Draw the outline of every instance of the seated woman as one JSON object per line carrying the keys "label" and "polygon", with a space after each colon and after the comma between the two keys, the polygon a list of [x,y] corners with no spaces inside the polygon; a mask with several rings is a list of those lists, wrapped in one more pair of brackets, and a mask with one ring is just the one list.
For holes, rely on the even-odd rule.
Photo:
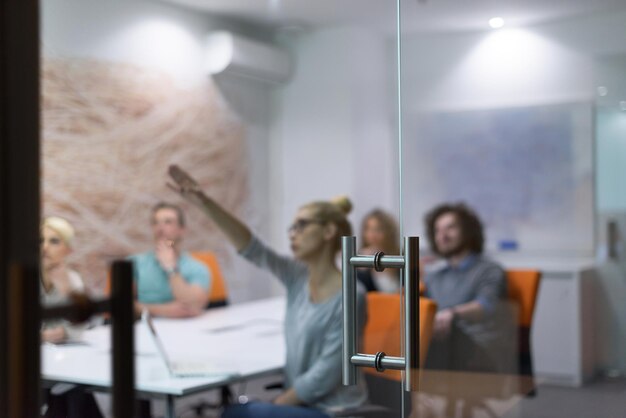
{"label": "seated woman", "polygon": [[[40,289],[41,301],[43,305],[57,303],[65,301],[71,293],[85,293],[85,287],[80,275],[75,271],[69,268],[66,261],[67,256],[71,253],[74,236],[74,229],[66,219],[55,217],[49,217],[44,220],[41,229],[41,274]],[[92,395],[84,391],[80,386],[64,385],[56,385],[47,391],[44,417],[67,417],[72,418],[91,417],[95,418],[103,417]],[[43,342],[54,343],[59,343],[78,340],[86,325],[72,324],[65,320],[46,320],[42,325],[41,338]]]}
{"label": "seated woman", "polygon": [[[380,251],[384,252],[387,255],[400,255],[399,246],[398,225],[391,215],[379,209],[374,209],[366,215],[362,222],[361,235],[363,238],[363,247],[359,250],[359,254],[368,255],[372,255]],[[386,269],[380,272],[367,268],[361,268],[357,270],[357,277],[361,281],[368,291],[378,291],[388,293],[395,293],[399,291],[400,287],[400,278],[398,269]]]}
{"label": "seated woman", "polygon": [[[67,220],[57,217],[49,217],[44,220],[41,230],[41,278],[40,285],[42,304],[48,304],[62,302],[68,298],[71,293],[85,293],[85,288],[82,279],[78,273],[67,266],[66,257],[72,252],[72,243],[74,236],[74,229]],[[58,343],[68,340],[78,339],[84,327],[83,325],[73,325],[63,320],[53,320],[42,323],[41,339],[45,342]]]}
{"label": "seated woman", "polygon": [[[222,415],[226,418],[253,417],[290,418],[308,417],[315,418],[329,417],[333,410],[357,407],[366,402],[366,392],[363,383],[357,386],[341,386],[342,319],[341,274],[334,262],[343,235],[351,235],[351,227],[345,215],[352,206],[346,198],[336,202],[314,202],[301,207],[288,231],[294,258],[279,255],[256,238],[246,226],[200,190],[198,184],[186,173],[176,166],[172,166],[169,173],[179,186],[171,186],[189,201],[197,206],[219,226],[241,255],[257,265],[270,271],[283,283],[287,290],[287,304],[285,320],[285,333],[287,353],[285,368],[286,390],[271,403],[256,402],[228,407]],[[365,322],[365,298],[362,289],[358,295],[358,321],[361,333]]]}

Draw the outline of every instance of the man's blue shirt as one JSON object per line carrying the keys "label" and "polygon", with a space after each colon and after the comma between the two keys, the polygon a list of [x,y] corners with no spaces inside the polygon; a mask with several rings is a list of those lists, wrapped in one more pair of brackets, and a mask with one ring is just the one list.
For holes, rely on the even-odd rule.
{"label": "man's blue shirt", "polygon": [[[154,251],[150,251],[143,253],[134,255],[128,258],[133,262],[134,274],[134,278],[136,285],[138,301],[142,303],[156,304],[172,302],[174,299],[167,274],[158,261]],[[187,283],[197,285],[207,290],[207,293],[210,288],[211,280],[210,273],[205,265],[191,257],[188,253],[182,253],[178,260],[178,269],[181,276]]]}

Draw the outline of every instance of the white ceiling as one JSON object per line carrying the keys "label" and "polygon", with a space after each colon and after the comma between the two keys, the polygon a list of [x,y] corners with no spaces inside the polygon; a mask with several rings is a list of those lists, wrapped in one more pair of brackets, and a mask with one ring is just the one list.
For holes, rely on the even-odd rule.
{"label": "white ceiling", "polygon": [[[626,9],[626,0],[401,0],[402,28],[406,31],[452,31],[486,29],[488,19],[495,16],[503,17],[507,25],[518,26],[530,25],[592,13],[598,13],[621,9]],[[284,28],[307,28],[350,24],[367,26],[387,31],[395,30],[396,8],[396,1],[392,0],[163,0],[207,13],[244,20],[279,29]]]}

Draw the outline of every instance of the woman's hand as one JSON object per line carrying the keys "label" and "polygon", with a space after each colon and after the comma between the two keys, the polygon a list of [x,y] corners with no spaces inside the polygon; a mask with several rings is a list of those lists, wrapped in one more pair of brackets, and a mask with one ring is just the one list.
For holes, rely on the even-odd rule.
{"label": "woman's hand", "polygon": [[238,252],[248,245],[251,239],[252,235],[247,226],[240,221],[212,199],[204,194],[201,190],[197,182],[186,172],[176,165],[169,166],[169,174],[176,185],[167,183],[168,187],[177,192],[184,198],[201,209],[208,216],[212,219],[233,244]]}
{"label": "woman's hand", "polygon": [[41,331],[41,337],[42,341],[52,343],[59,343],[65,340],[67,336],[65,330],[62,326],[58,326],[60,327],[51,328]]}
{"label": "woman's hand", "polygon": [[202,207],[203,205],[203,198],[202,200],[203,193],[199,185],[195,179],[185,171],[176,165],[170,165],[168,171],[171,178],[176,184],[167,183],[168,187],[181,195],[185,199],[197,206]]}
{"label": "woman's hand", "polygon": [[295,391],[292,387],[286,391],[282,393],[274,399],[273,403],[276,405],[281,405],[294,406],[302,404]]}

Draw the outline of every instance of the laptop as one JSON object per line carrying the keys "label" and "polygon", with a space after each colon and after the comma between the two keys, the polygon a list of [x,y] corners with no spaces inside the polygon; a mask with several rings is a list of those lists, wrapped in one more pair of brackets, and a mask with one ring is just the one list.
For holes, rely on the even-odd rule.
{"label": "laptop", "polygon": [[172,377],[212,377],[230,375],[234,375],[238,373],[227,369],[209,361],[172,361],[169,357],[154,325],[151,314],[146,309],[142,313],[142,322],[146,324],[148,330],[157,348],[159,355],[162,359]]}

